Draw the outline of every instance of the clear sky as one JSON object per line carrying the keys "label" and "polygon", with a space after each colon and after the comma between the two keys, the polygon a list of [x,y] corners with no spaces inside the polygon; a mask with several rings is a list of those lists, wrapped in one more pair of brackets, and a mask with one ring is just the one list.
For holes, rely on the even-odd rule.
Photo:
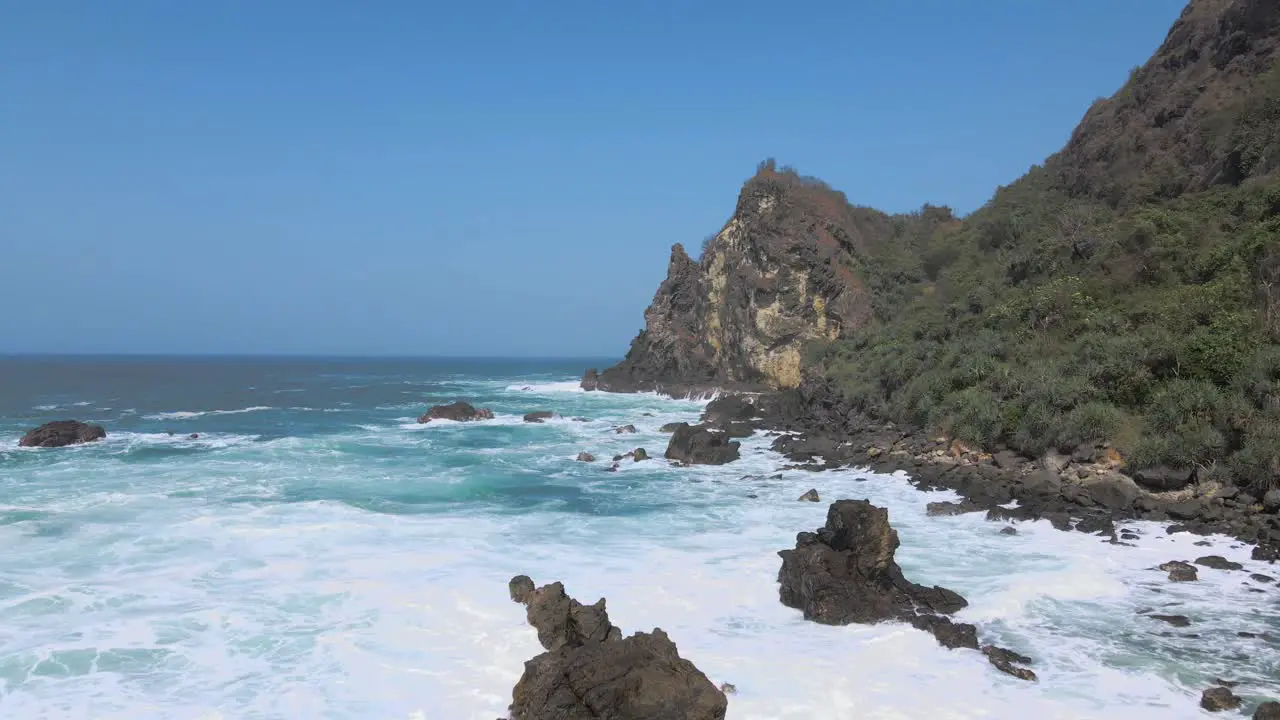
{"label": "clear sky", "polygon": [[675,241],[696,250],[731,214],[740,185],[766,156],[828,181],[858,203],[903,212],[933,201],[967,213],[1061,145],[1093,99],[1112,93],[1161,42],[1184,0],[920,0],[537,2],[50,0],[0,2],[0,352],[109,352],[620,356],[639,327]]}

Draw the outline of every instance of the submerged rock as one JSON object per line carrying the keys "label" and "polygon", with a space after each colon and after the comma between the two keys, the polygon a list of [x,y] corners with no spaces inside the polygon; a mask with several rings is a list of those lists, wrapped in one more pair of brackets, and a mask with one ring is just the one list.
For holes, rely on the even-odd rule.
{"label": "submerged rock", "polygon": [[802,494],[797,501],[820,502],[820,497],[816,489],[811,489]]}
{"label": "submerged rock", "polygon": [[729,439],[727,433],[709,428],[703,425],[691,426],[682,422],[675,430],[665,453],[665,458],[691,464],[725,464],[738,459],[740,443]]}
{"label": "submerged rock", "polygon": [[1175,627],[1187,627],[1191,624],[1188,617],[1180,615],[1169,615],[1153,614],[1146,616],[1156,620],[1165,622]]}
{"label": "submerged rock", "polygon": [[638,432],[636,428],[633,424],[628,424],[614,429],[614,434],[630,434]]}
{"label": "submerged rock", "polygon": [[595,461],[595,456],[590,453],[586,452],[580,452],[577,456],[577,461],[590,463]]}
{"label": "submerged rock", "polygon": [[19,441],[20,447],[33,447],[54,448],[97,441],[106,437],[105,429],[98,425],[85,423],[75,420],[63,420],[46,423],[27,432]]}
{"label": "submerged rock", "polygon": [[650,459],[645,448],[636,448],[631,454],[633,461],[638,462]]}
{"label": "submerged rock", "polygon": [[1243,564],[1230,561],[1221,556],[1212,555],[1201,557],[1195,560],[1195,564],[1214,569],[1223,570],[1243,570]]}
{"label": "submerged rock", "polygon": [[442,419],[460,422],[468,422],[493,419],[494,415],[490,410],[483,408],[477,408],[464,401],[456,401],[450,404],[433,406],[418,419],[418,423],[428,423],[434,420]]}
{"label": "submerged rock", "polygon": [[540,642],[547,651],[526,662],[524,672],[513,692],[511,720],[656,720],[661,719],[724,720],[727,709],[726,695],[689,661],[681,658],[671,639],[660,629],[623,638],[619,629],[610,623],[603,599],[588,607],[567,596],[559,581],[535,590],[532,579],[520,575],[510,582],[511,599],[526,605],[528,622],[537,630]]}
{"label": "submerged rock", "polygon": [[1019,666],[1019,664],[1030,664],[1033,659],[1012,651],[987,644],[982,649],[983,653],[994,667],[1003,672],[1017,678],[1030,681],[1037,681],[1037,675],[1029,669]]}
{"label": "submerged rock", "polygon": [[523,421],[527,423],[541,423],[548,419],[554,418],[554,413],[550,411],[534,411],[525,414],[523,417]]}

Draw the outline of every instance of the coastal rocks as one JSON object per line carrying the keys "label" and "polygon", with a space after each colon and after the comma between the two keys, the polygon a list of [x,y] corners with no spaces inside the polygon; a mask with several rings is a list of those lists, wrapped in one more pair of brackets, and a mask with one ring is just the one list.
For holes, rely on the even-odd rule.
{"label": "coastal rocks", "polygon": [[98,425],[84,423],[76,420],[63,420],[46,423],[27,432],[19,441],[20,447],[31,447],[54,448],[97,441],[106,437],[105,429]]}
{"label": "coastal rocks", "polygon": [[1234,571],[1243,569],[1243,565],[1226,559],[1220,556],[1212,555],[1198,558],[1194,561],[1196,565],[1207,567],[1212,569]]}
{"label": "coastal rocks", "polygon": [[1160,565],[1158,569],[1168,572],[1168,579],[1175,582],[1188,582],[1198,580],[1198,574],[1196,568],[1192,565],[1182,561],[1170,561]]}
{"label": "coastal rocks", "polygon": [[687,423],[677,422],[667,423],[659,427],[659,432],[668,434],[673,433],[682,425],[688,424]]}
{"label": "coastal rocks", "polygon": [[744,395],[736,394],[731,394],[719,397],[709,403],[703,413],[701,420],[705,424],[718,425],[729,423],[750,421],[759,416],[759,410],[755,404]]}
{"label": "coastal rocks", "polygon": [[636,448],[631,454],[633,461],[638,462],[650,459],[646,450],[642,448]]}
{"label": "coastal rocks", "polygon": [[727,696],[690,662],[681,658],[672,640],[660,629],[623,638],[620,629],[610,624],[603,599],[588,607],[567,596],[559,582],[536,589],[528,576],[518,576],[509,583],[512,600],[525,604],[528,622],[537,630],[540,642],[547,651],[526,662],[524,672],[514,689],[511,709],[511,720],[655,720],[665,718],[695,720],[724,720],[727,709]]}
{"label": "coastal rocks", "polygon": [[1182,490],[1194,482],[1195,476],[1194,470],[1190,468],[1171,468],[1161,466],[1157,467],[1140,469],[1133,472],[1132,477],[1139,486],[1154,492],[1164,492]]}
{"label": "coastal rocks", "polygon": [[1215,712],[1238,709],[1242,703],[1242,699],[1234,694],[1228,687],[1218,686],[1203,691],[1199,707],[1211,712]]}
{"label": "coastal rocks", "polygon": [[820,497],[816,489],[811,489],[802,494],[798,499],[798,501],[807,502],[820,502]]}
{"label": "coastal rocks", "polygon": [[1273,489],[1264,494],[1262,501],[1262,505],[1265,512],[1272,513],[1280,513],[1280,489]]}
{"label": "coastal rocks", "polygon": [[956,515],[980,511],[984,509],[982,505],[975,503],[967,501],[955,502],[946,501],[940,502],[931,502],[926,505],[926,514],[931,517]]}
{"label": "coastal rocks", "polygon": [[535,411],[524,414],[523,419],[524,423],[542,423],[546,420],[554,417],[554,413],[550,411]]}
{"label": "coastal rocks", "polygon": [[459,422],[470,422],[493,419],[494,415],[490,410],[483,408],[477,408],[464,401],[456,401],[452,404],[432,406],[429,410],[417,419],[419,423],[428,423],[434,420],[449,420]]}
{"label": "coastal rocks", "polygon": [[590,463],[595,461],[595,456],[590,453],[586,452],[581,452],[576,456],[576,461]]}
{"label": "coastal rocks", "polygon": [[1175,627],[1187,627],[1191,624],[1188,617],[1180,615],[1171,615],[1151,614],[1146,617],[1167,623]]}
{"label": "coastal rocks", "polygon": [[909,620],[920,612],[950,614],[966,606],[967,602],[958,594],[941,587],[928,588],[906,581],[894,558],[899,542],[897,534],[889,524],[887,511],[863,500],[840,500],[830,506],[825,526],[816,532],[799,532],[795,549],[778,552],[783,561],[779,576],[781,602],[786,606],[801,609],[806,619],[826,624],[871,623],[889,620]]}
{"label": "coastal rocks", "polygon": [[636,426],[630,424],[619,427],[616,428],[612,431],[616,434],[633,434],[637,432]]}
{"label": "coastal rocks", "polygon": [[739,459],[740,442],[731,441],[726,433],[702,425],[692,426],[682,422],[674,432],[665,453],[667,459],[690,464],[724,464]]}

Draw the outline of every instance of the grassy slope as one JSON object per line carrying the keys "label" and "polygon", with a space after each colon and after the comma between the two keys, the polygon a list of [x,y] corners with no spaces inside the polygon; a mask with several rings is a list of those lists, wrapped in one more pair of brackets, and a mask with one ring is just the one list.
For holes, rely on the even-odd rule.
{"label": "grassy slope", "polygon": [[[987,205],[961,222],[942,209],[926,207],[916,218],[898,218],[895,235],[862,258],[868,283],[876,296],[877,325],[834,343],[811,348],[809,359],[869,415],[946,433],[992,448],[1002,444],[1035,457],[1053,447],[1066,451],[1081,443],[1112,443],[1132,469],[1148,467],[1197,468],[1202,476],[1229,478],[1260,491],[1280,484],[1280,177],[1280,70],[1228,77],[1231,91],[1193,107],[1174,141],[1141,134],[1156,124],[1133,125],[1139,111],[1159,112],[1161,87],[1186,94],[1149,63],[1114,97],[1095,106],[1086,118],[1095,145],[1100,134],[1110,146],[1103,153],[1066,150],[998,192]],[[1227,157],[1233,172],[1209,178],[1210,160]]]}

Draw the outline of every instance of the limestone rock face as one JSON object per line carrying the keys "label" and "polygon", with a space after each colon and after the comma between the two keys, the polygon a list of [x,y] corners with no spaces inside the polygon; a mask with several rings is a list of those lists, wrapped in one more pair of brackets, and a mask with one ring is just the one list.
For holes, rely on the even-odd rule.
{"label": "limestone rock face", "polygon": [[587,372],[583,388],[620,392],[655,390],[675,395],[699,394],[723,386],[790,388],[801,384],[802,345],[814,339],[831,339],[866,325],[873,318],[869,295],[858,272],[861,254],[892,231],[889,215],[849,205],[843,195],[816,181],[765,164],[742,188],[734,214],[707,245],[700,260],[694,261],[680,244],[673,246],[666,276],[645,313],[645,327],[633,341],[624,361],[602,372]]}

